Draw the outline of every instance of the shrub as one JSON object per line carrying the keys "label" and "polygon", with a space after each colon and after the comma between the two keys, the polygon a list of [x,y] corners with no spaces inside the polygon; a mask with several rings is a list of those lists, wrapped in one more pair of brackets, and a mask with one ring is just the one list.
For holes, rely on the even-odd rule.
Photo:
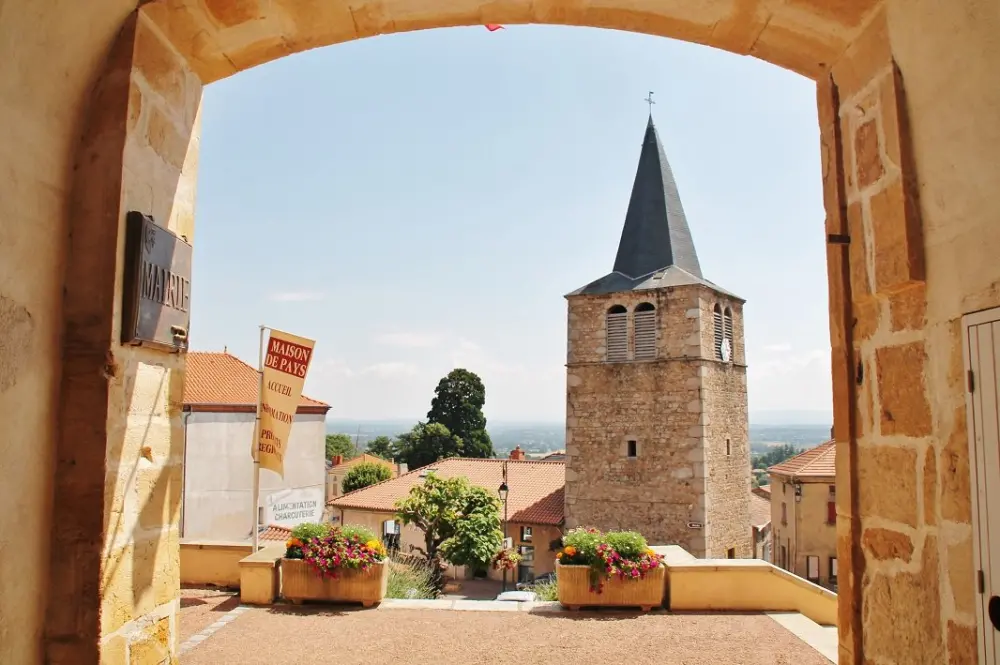
{"label": "shrub", "polygon": [[342,482],[342,488],[344,493],[348,493],[391,479],[392,473],[387,465],[374,462],[362,462],[352,467],[345,476]]}
{"label": "shrub", "polygon": [[292,559],[304,559],[303,545],[311,540],[323,537],[329,533],[332,525],[320,523],[303,523],[298,525],[291,530],[291,536],[286,543],[286,547],[285,558]]}
{"label": "shrub", "polygon": [[410,557],[405,560],[401,558],[395,557],[389,563],[389,575],[386,594],[386,598],[432,599],[436,597],[433,580],[433,572],[430,565],[424,560]]}
{"label": "shrub", "polygon": [[344,539],[355,540],[362,542],[367,542],[379,539],[373,530],[365,526],[359,525],[345,525],[340,528]]}
{"label": "shrub", "polygon": [[372,565],[384,561],[386,557],[386,551],[383,544],[377,539],[362,540],[362,534],[371,535],[370,530],[366,530],[362,527],[352,527],[346,536],[345,529],[338,527],[331,527],[326,535],[313,538],[301,544],[301,549],[305,560],[316,573],[323,577],[337,578],[341,569],[358,569],[367,571]]}
{"label": "shrub", "polygon": [[631,531],[612,531],[604,534],[604,542],[610,546],[622,556],[628,559],[637,559],[649,549],[646,539],[639,533]]}
{"label": "shrub", "polygon": [[544,582],[535,584],[532,589],[537,595],[539,601],[554,601],[558,600],[558,586],[556,580]]}

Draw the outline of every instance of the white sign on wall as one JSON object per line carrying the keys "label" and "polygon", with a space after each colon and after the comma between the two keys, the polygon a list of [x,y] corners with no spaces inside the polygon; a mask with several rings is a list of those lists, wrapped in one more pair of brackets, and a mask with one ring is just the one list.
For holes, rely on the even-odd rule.
{"label": "white sign on wall", "polygon": [[293,527],[304,522],[320,522],[322,518],[324,493],[322,488],[306,488],[304,489],[288,489],[270,494],[266,500],[265,523]]}

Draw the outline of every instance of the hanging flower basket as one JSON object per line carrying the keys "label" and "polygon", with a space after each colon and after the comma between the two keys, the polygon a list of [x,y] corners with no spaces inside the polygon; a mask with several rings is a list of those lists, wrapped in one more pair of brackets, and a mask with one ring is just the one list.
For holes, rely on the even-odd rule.
{"label": "hanging flower basket", "polygon": [[509,549],[502,549],[499,553],[495,555],[492,561],[493,568],[497,570],[510,571],[515,570],[522,559],[521,555]]}

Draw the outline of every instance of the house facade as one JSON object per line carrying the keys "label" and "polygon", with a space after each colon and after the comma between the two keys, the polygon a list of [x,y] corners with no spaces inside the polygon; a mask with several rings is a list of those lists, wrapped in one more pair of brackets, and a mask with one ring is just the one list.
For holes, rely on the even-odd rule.
{"label": "house facade", "polygon": [[[334,520],[344,524],[357,524],[367,526],[384,536],[393,530],[398,532],[399,550],[404,553],[414,553],[416,548],[424,549],[424,533],[413,526],[402,526],[395,518],[395,504],[405,497],[431,473],[443,478],[464,476],[473,484],[495,495],[505,477],[508,486],[506,532],[522,559],[514,580],[530,582],[537,576],[554,571],[555,553],[563,533],[565,468],[564,463],[513,459],[484,459],[450,458],[403,474],[393,479],[343,495],[329,502],[327,507],[335,513]],[[461,578],[471,575],[472,571],[453,567],[449,571],[450,576]],[[490,579],[500,580],[503,574],[490,568],[487,574]]]}
{"label": "house facade", "polygon": [[[183,469],[180,532],[183,539],[226,540],[245,540],[252,535],[252,500],[253,466],[251,448],[255,425],[259,379],[257,370],[229,353],[190,352],[187,357],[187,370],[183,395],[184,460]],[[275,523],[288,526],[307,521],[319,521],[322,517],[325,494],[325,418],[331,406],[303,396],[292,426],[286,454],[283,477],[267,469],[261,469],[257,520],[259,525]]]}
{"label": "house facade", "polygon": [[771,519],[774,554],[773,563],[803,578],[836,591],[838,586],[838,562],[836,525],[835,446],[834,441],[829,441],[770,468]]}

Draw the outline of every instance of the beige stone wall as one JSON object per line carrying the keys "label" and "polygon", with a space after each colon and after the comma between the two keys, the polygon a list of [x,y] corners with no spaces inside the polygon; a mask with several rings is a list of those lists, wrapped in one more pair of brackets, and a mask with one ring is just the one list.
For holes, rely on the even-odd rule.
{"label": "beige stone wall", "polygon": [[[1000,24],[994,0],[886,0],[885,28],[845,53],[844,49],[872,19],[876,0],[836,3],[820,0],[760,4],[753,13],[728,0],[660,4],[639,9],[628,0],[605,6],[508,0],[485,5],[421,0],[402,6],[287,0],[201,3],[159,0],[144,5],[205,82],[302,49],[380,33],[460,24],[550,22],[641,30],[753,55],[820,79],[829,232],[847,234],[848,195],[836,176],[856,168],[842,148],[855,142],[865,115],[835,123],[840,113],[878,114],[879,156],[892,161],[884,102],[859,105],[865,86],[895,59],[903,82],[909,124],[898,136],[911,142],[913,163],[906,188],[911,201],[919,201],[921,242],[898,244],[923,249],[926,279],[903,288],[881,286],[845,307],[844,255],[860,245],[831,246],[831,327],[838,436],[842,663],[971,663],[974,629],[969,490],[958,323],[961,313],[1000,305],[996,184],[1000,179],[1000,87],[995,85]],[[93,188],[112,208],[120,203],[121,172],[107,157],[125,148],[116,138],[124,123],[112,121],[80,148],[88,124],[112,103],[100,91],[114,84],[104,63],[135,0],[93,0],[78,4],[4,0],[0,36],[11,52],[0,64],[0,118],[8,131],[0,146],[0,208],[0,334],[10,342],[0,354],[0,416],[7,425],[0,449],[6,463],[0,497],[15,508],[0,516],[0,551],[20,553],[16,563],[0,556],[0,662],[41,662],[43,590],[50,592],[47,650],[50,663],[95,663],[102,563],[92,553],[118,518],[104,506],[105,461],[127,435],[120,426],[109,433],[108,422],[129,410],[122,390],[110,397],[101,369],[107,362],[112,289],[103,270],[87,270],[89,289],[67,293],[63,312],[62,273],[73,254],[88,252],[97,267],[107,266],[107,254],[82,244],[86,229],[105,228],[71,191]],[[849,331],[857,309],[860,358],[869,382],[882,348],[882,367],[891,367],[894,353],[918,351],[916,403],[925,400],[927,411],[893,408],[893,378],[883,370],[882,389],[868,385],[863,419],[852,405],[856,363]],[[886,238],[884,200],[873,197],[899,173],[886,165],[887,180],[852,194],[866,239]],[[913,545],[887,557],[880,550],[862,547],[862,528],[887,528]],[[895,262],[874,241],[854,256],[868,274]],[[142,562],[133,572],[138,589],[160,574]],[[59,449],[58,473],[51,473],[59,426],[71,432]],[[156,384],[163,376],[127,367],[123,374]],[[840,99],[829,96],[824,74],[832,65]],[[882,422],[886,410],[905,428],[894,431]],[[104,651],[107,662],[125,662],[124,652]],[[867,438],[851,446],[854,420]],[[86,146],[104,146],[97,166]],[[61,577],[60,570],[76,570],[79,582]],[[60,519],[53,529],[52,486]],[[901,494],[918,509],[902,511]],[[69,251],[70,224],[75,224],[73,253]],[[140,437],[133,419],[127,436]],[[65,321],[65,349],[57,349]],[[75,310],[88,301],[94,312]]]}
{"label": "beige stone wall", "polygon": [[[594,526],[604,529],[636,529],[652,543],[680,545],[699,556],[723,556],[733,547],[741,557],[752,555],[749,516],[749,451],[747,443],[745,368],[714,362],[711,313],[718,295],[699,285],[646,291],[568,298],[567,454],[566,513],[567,527]],[[613,305],[623,305],[631,312],[643,301],[656,305],[658,361],[606,363],[606,311]],[[734,346],[743,354],[742,317],[734,313]],[[627,440],[637,440],[637,458],[627,458]],[[731,455],[725,455],[725,438],[730,438]],[[688,522],[702,523],[703,528],[689,528]],[[629,317],[630,356],[633,322]]]}
{"label": "beige stone wall", "polygon": [[[836,525],[828,522],[829,487],[834,483],[834,478],[803,482],[801,501],[796,501],[793,480],[784,476],[772,475],[772,528],[776,544],[776,552],[780,552],[779,545],[785,545],[788,553],[787,570],[801,577],[807,578],[807,556],[819,556],[819,583],[827,587],[830,583],[830,558],[837,558],[837,542]],[[782,522],[782,503],[786,506],[787,523]],[[775,561],[777,565],[779,555],[775,554]]]}

